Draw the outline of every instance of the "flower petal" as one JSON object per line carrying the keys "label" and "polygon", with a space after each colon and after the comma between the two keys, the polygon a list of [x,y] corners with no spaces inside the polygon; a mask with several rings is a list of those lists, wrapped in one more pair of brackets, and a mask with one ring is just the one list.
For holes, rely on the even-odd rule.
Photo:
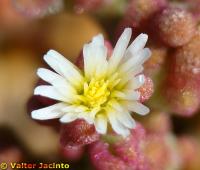
{"label": "flower petal", "polygon": [[126,127],[131,129],[135,127],[136,125],[135,121],[134,120],[131,116],[129,112],[120,105],[120,103],[115,100],[112,101],[112,106],[115,111],[116,109],[116,113],[118,121]]}
{"label": "flower petal", "polygon": [[[97,63],[96,71],[96,75],[94,75],[98,78],[96,79],[100,79],[104,77],[105,77],[105,76],[107,72],[108,67],[108,63],[106,59],[106,57],[104,58],[100,59],[102,60],[97,61],[98,65]],[[107,49],[105,53],[106,53],[105,57],[107,54]]]}
{"label": "flower petal", "polygon": [[[83,48],[84,66],[84,70],[86,78],[89,79],[93,76],[94,76],[96,68],[99,64],[96,60],[100,60],[102,59],[106,60],[107,52],[107,50],[104,45],[104,39],[102,34],[99,34],[93,38],[91,43],[87,44],[85,44]],[[97,52],[96,50],[97,48]]]}
{"label": "flower petal", "polygon": [[39,95],[50,98],[56,100],[62,101],[65,102],[69,102],[69,104],[72,100],[73,99],[71,95],[68,96],[70,97],[65,96],[62,94],[57,90],[56,89],[55,87],[48,85],[43,85],[36,87],[34,91],[34,95]]}
{"label": "flower petal", "polygon": [[140,51],[134,56],[133,56],[125,62],[123,63],[122,64],[120,68],[119,67],[120,72],[124,72],[124,73],[128,71],[132,68],[137,67],[135,66],[141,65],[151,56],[151,52],[148,48],[144,48],[144,49]]}
{"label": "flower petal", "polygon": [[44,54],[44,59],[48,65],[52,67],[55,71],[64,77],[73,85],[78,88],[82,85],[83,79],[82,74],[81,76],[81,71],[72,63],[63,56],[57,52],[53,50],[49,50],[47,54],[45,56]]}
{"label": "flower petal", "polygon": [[123,59],[123,61],[126,61],[127,60],[132,56],[136,54],[145,47],[146,43],[148,39],[148,35],[147,34],[143,34],[143,33],[141,34],[135,38],[135,39],[127,49],[126,53]]}
{"label": "flower petal", "polygon": [[88,108],[86,106],[80,105],[76,104],[78,105],[72,105],[74,104],[67,106],[61,110],[64,112],[68,112],[66,113],[70,112],[74,112],[77,113],[84,112],[88,111]]}
{"label": "flower petal", "polygon": [[55,104],[51,106],[36,110],[32,111],[31,116],[34,119],[43,120],[47,120],[51,119],[60,118],[64,113],[60,110],[63,110],[61,109],[67,105],[63,103],[57,103],[59,104]]}
{"label": "flower petal", "polygon": [[98,46],[104,46],[104,38],[102,34],[98,34],[98,35],[93,37],[92,42],[94,44]]}
{"label": "flower petal", "polygon": [[99,78],[105,77],[105,75],[107,71],[108,63],[106,57],[107,59],[107,48],[104,46],[100,46],[95,48],[96,49],[95,52],[96,50],[96,55],[94,55],[95,58],[94,61],[95,66],[96,64],[95,75],[98,79]]}
{"label": "flower petal", "polygon": [[94,43],[95,44],[89,43],[91,44],[86,44],[83,49],[84,63],[84,69],[85,75],[87,79],[91,79],[93,77],[98,76],[96,77],[103,76],[104,76],[107,70],[107,66],[108,64],[106,59],[107,55],[107,48],[105,46],[96,44]]}
{"label": "flower petal", "polygon": [[129,112],[126,112],[124,109],[124,112],[117,112],[117,117],[120,122],[126,127],[132,129],[136,127],[136,123],[132,117],[131,116]]}
{"label": "flower petal", "polygon": [[90,124],[94,124],[94,120],[90,114],[89,112],[80,112],[77,116],[78,118],[83,119],[88,123]]}
{"label": "flower petal", "polygon": [[75,113],[66,113],[66,114],[62,116],[59,120],[61,123],[68,123],[74,121],[76,118],[77,120],[77,114]]}
{"label": "flower petal", "polygon": [[129,43],[131,36],[132,32],[131,28],[126,28],[118,40],[115,47],[113,51],[113,53],[110,59],[109,60],[109,64],[108,68],[109,68],[108,72],[109,76],[111,74],[115,71],[124,55],[127,47]]}
{"label": "flower petal", "polygon": [[149,109],[149,108],[142,104],[138,102],[127,102],[127,106],[128,110],[132,111],[141,115],[145,115],[148,114],[150,110]]}
{"label": "flower petal", "polygon": [[140,96],[140,92],[137,91],[125,90],[122,92],[118,91],[114,91],[112,94],[113,97],[116,97],[122,100],[139,100]]}
{"label": "flower petal", "polygon": [[145,77],[142,73],[141,75],[139,75],[135,77],[131,80],[129,82],[126,88],[127,89],[134,90],[139,88],[144,84],[145,80]]}
{"label": "flower petal", "polygon": [[107,119],[105,115],[99,114],[96,116],[95,123],[94,124],[97,132],[101,134],[105,134],[107,131]]}
{"label": "flower petal", "polygon": [[47,69],[43,68],[39,68],[37,72],[38,76],[45,81],[49,83],[58,88],[58,89],[62,87],[63,89],[64,87],[63,91],[69,91],[73,93],[74,94],[76,94],[76,90],[61,76],[60,75],[53,72]]}
{"label": "flower petal", "polygon": [[120,89],[127,84],[128,85],[130,80],[131,82],[134,78],[134,76],[142,72],[144,68],[142,68],[144,67],[140,65],[138,66],[132,68],[132,69],[125,73],[120,73],[120,74],[122,77],[120,81],[117,86],[117,88],[121,88]]}
{"label": "flower petal", "polygon": [[130,133],[130,131],[118,121],[115,111],[116,110],[111,109],[109,111],[108,109],[107,115],[110,123],[114,131],[118,134],[122,135],[123,137],[127,137]]}
{"label": "flower petal", "polygon": [[89,44],[85,44],[83,48],[83,52],[84,66],[84,72],[85,76],[87,79],[91,78],[94,73],[94,67],[92,57],[93,57],[90,51],[90,47]]}

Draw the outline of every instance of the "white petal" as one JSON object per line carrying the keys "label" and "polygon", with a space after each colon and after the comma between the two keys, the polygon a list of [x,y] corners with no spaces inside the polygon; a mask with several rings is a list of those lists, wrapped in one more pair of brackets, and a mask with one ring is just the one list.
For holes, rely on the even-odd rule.
{"label": "white petal", "polygon": [[97,132],[101,134],[105,134],[107,131],[107,119],[105,115],[99,114],[98,116],[97,114],[95,121],[95,125],[94,123]]}
{"label": "white petal", "polygon": [[138,100],[140,96],[140,92],[131,90],[125,90],[122,92],[118,91],[114,91],[112,95],[114,97],[116,97],[123,100]]}
{"label": "white petal", "polygon": [[83,80],[83,78],[81,74],[81,71],[72,63],[63,56],[57,52],[53,50],[49,50],[47,54],[45,56],[44,54],[44,59],[48,65],[52,67],[56,72],[63,76],[73,85],[78,88],[79,88]]}
{"label": "white petal", "polygon": [[87,79],[91,79],[93,77],[97,75],[98,76],[106,73],[107,69],[107,59],[106,61],[107,53],[107,48],[105,46],[101,45],[93,44],[92,43],[84,45],[83,51],[84,61],[84,69],[85,75]]}
{"label": "white petal", "polygon": [[115,71],[124,55],[127,47],[129,43],[131,36],[132,32],[131,28],[126,28],[118,40],[115,47],[113,51],[113,53],[110,59],[109,60],[109,67],[108,65],[109,69],[109,74],[111,74]]}
{"label": "white petal", "polygon": [[112,103],[112,107],[116,112],[117,117],[118,121],[126,127],[131,129],[135,127],[136,125],[135,121],[134,121],[129,112],[122,107],[116,100],[113,100]]}
{"label": "white petal", "polygon": [[133,53],[136,53],[143,48],[144,48],[148,39],[148,35],[146,34],[142,34],[144,33],[141,34],[135,38],[135,39],[128,48],[127,50],[129,50]]}
{"label": "white petal", "polygon": [[74,121],[76,118],[77,120],[77,114],[75,113],[68,113],[66,114],[59,119],[60,122],[63,123],[68,123]]}
{"label": "white petal", "polygon": [[56,104],[55,104],[51,106],[36,110],[32,111],[31,116],[33,119],[44,120],[59,118],[65,113],[62,112],[62,108],[66,106],[66,104],[60,103]]}
{"label": "white petal", "polygon": [[124,99],[125,100],[139,100],[140,96],[140,92],[136,91],[127,90],[123,92],[127,95],[126,96]]}
{"label": "white petal", "polygon": [[128,110],[129,110],[137,113],[141,115],[145,115],[149,113],[150,109],[149,111],[149,108],[142,104],[138,102],[128,102],[128,106],[127,104]]}
{"label": "white petal", "polygon": [[95,76],[100,79],[104,77],[105,77],[105,76],[107,72],[108,67],[108,63],[106,59],[107,58],[103,58],[98,62],[96,62],[100,64],[97,64],[96,72]]}
{"label": "white petal", "polygon": [[128,71],[128,74],[132,74],[132,76],[138,75],[140,73],[144,70],[144,67],[142,65],[138,65],[140,66],[137,66],[131,69],[129,73]]}
{"label": "white petal", "polygon": [[97,107],[96,107],[89,112],[90,115],[94,120],[96,115],[101,109],[101,107],[99,106]]}
{"label": "white petal", "polygon": [[92,42],[94,44],[100,46],[104,46],[104,38],[102,34],[100,34],[98,35],[93,37]]}
{"label": "white petal", "polygon": [[108,79],[109,85],[108,85],[110,89],[111,90],[120,83],[121,79],[120,77],[119,79],[119,73],[115,72],[117,73],[114,73],[112,76],[108,77]]}
{"label": "white petal", "polygon": [[122,112],[117,112],[117,117],[120,122],[126,127],[132,129],[136,127],[136,123],[132,117],[131,116],[129,112],[126,112],[125,110]]}
{"label": "white petal", "polygon": [[123,63],[122,64],[120,68],[119,67],[120,72],[126,72],[130,70],[130,69],[135,67],[139,65],[141,65],[151,56],[151,52],[148,48],[144,48],[144,49],[139,51],[136,55],[131,57],[130,59]]}
{"label": "white petal", "polygon": [[67,113],[75,112],[76,106],[74,105],[69,105],[65,107],[61,110],[64,112]]}
{"label": "white petal", "polygon": [[94,76],[94,70],[95,68],[93,62],[93,58],[90,48],[91,48],[89,44],[85,44],[83,48],[83,52],[84,64],[84,71],[85,77],[89,79],[90,78],[91,78],[93,74]]}
{"label": "white petal", "polygon": [[112,100],[111,106],[115,111],[116,116],[118,121],[123,125],[126,127],[131,129],[135,127],[136,125],[135,121],[134,121],[129,112],[122,107],[116,100]]}
{"label": "white petal", "polygon": [[62,86],[64,92],[65,91],[69,91],[73,93],[74,94],[76,94],[76,90],[61,76],[60,75],[53,72],[47,69],[41,68],[39,68],[37,72],[38,76],[45,81],[49,83],[58,88],[61,88]]}
{"label": "white petal", "polygon": [[[85,74],[87,78],[91,78],[95,73],[97,69],[98,66],[101,65],[101,68],[104,67],[105,61],[108,62],[106,61],[107,53],[107,49],[104,44],[104,39],[102,34],[100,34],[94,37],[93,38],[91,43],[84,45],[83,52],[84,60],[84,64]],[[103,63],[101,62],[104,61]]]}
{"label": "white petal", "polygon": [[138,52],[144,48],[148,39],[148,35],[147,34],[143,34],[143,33],[141,34],[135,38],[135,39],[128,48],[126,52],[125,57],[124,56],[123,61],[125,61],[131,57],[130,54],[133,55],[137,54]]}
{"label": "white petal", "polygon": [[72,96],[67,97],[62,94],[58,91],[57,91],[55,87],[48,85],[43,85],[36,87],[34,91],[34,95],[39,95],[50,98],[52,99],[61,101],[66,102],[71,102],[72,100]]}
{"label": "white petal", "polygon": [[131,82],[134,78],[134,76],[142,72],[143,70],[143,66],[139,65],[140,66],[133,67],[132,69],[125,73],[120,73],[121,77],[122,77],[118,85],[117,84],[117,88],[121,88],[120,89],[125,85],[127,84],[128,85],[130,80]]}
{"label": "white petal", "polygon": [[95,76],[98,78],[104,77],[107,71],[108,63],[106,58],[107,56],[107,48],[103,46],[98,46],[100,47],[97,47],[95,51],[96,51],[96,55],[94,55],[95,59],[94,63],[96,66],[95,72]]}
{"label": "white petal", "polygon": [[135,77],[131,80],[130,81],[127,86],[126,88],[132,90],[130,89],[134,90],[139,88],[144,84],[145,80],[145,76],[142,74],[140,75],[139,75]]}
{"label": "white petal", "polygon": [[37,75],[42,79],[47,82],[51,84],[55,82],[57,82],[57,84],[64,84],[65,82],[64,78],[63,78],[58,74],[56,74],[56,73],[44,68],[39,68],[37,71]]}
{"label": "white petal", "polygon": [[89,112],[82,112],[80,113],[79,113],[77,117],[81,119],[84,119],[87,123],[92,124],[94,124],[94,120],[90,114]]}
{"label": "white petal", "polygon": [[111,110],[107,112],[107,115],[110,123],[114,131],[118,134],[122,135],[124,137],[128,136],[130,133],[130,131],[118,121],[115,111],[112,109]]}
{"label": "white petal", "polygon": [[78,105],[74,104],[70,104],[72,105],[67,106],[62,109],[62,111],[67,113],[68,112],[76,112],[74,113],[87,112],[89,110],[88,107],[82,105],[76,104]]}

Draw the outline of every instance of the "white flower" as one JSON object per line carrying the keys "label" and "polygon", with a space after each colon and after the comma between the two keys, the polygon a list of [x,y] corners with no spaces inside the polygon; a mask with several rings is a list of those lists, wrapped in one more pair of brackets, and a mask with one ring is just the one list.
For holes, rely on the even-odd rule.
{"label": "white flower", "polygon": [[125,136],[129,135],[131,129],[135,127],[135,122],[131,116],[131,112],[135,112],[141,115],[145,115],[149,112],[148,108],[139,102],[140,93],[136,90],[144,84],[144,75],[140,74],[143,70],[142,64],[150,57],[151,53],[149,49],[144,47],[147,41],[148,37],[146,34],[141,34],[128,46],[132,32],[130,28],[126,28],[119,39],[114,49],[111,57],[107,61],[107,49],[104,44],[104,40],[102,35],[98,35],[93,38],[91,43],[85,44],[83,49],[84,63],[84,68],[83,72],[72,63],[56,51],[51,50],[43,57],[46,62],[55,72],[49,70],[44,68],[39,68],[37,73],[40,78],[51,84],[52,85],[42,85],[35,88],[34,94],[44,96],[59,101],[58,103],[48,107],[33,111],[32,114],[32,118],[40,120],[43,120],[59,118],[60,122],[64,123],[68,123],[78,119],[85,119],[89,124],[94,124],[97,132],[104,135],[107,131],[107,124],[109,123],[114,131],[118,134]]}

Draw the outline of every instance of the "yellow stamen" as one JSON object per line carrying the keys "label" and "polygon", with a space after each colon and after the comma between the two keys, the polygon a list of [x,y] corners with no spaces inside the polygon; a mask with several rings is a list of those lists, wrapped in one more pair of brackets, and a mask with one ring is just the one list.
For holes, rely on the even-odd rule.
{"label": "yellow stamen", "polygon": [[82,98],[82,101],[84,105],[88,106],[90,108],[94,108],[102,105],[107,101],[110,94],[110,92],[108,88],[108,81],[103,80],[105,79],[98,80],[94,78],[88,83],[86,82],[85,81],[84,86]]}

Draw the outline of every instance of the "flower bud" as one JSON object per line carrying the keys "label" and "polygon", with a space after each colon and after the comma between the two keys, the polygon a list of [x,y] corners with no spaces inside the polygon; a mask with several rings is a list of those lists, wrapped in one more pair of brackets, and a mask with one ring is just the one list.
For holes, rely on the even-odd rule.
{"label": "flower bud", "polygon": [[84,147],[80,146],[73,146],[67,145],[63,146],[61,145],[60,151],[63,157],[68,160],[71,161],[75,161],[79,160],[82,156],[84,152]]}
{"label": "flower bud", "polygon": [[137,90],[140,92],[140,101],[143,102],[147,101],[152,95],[154,91],[153,82],[151,78],[146,76],[145,75],[145,80],[144,84]]}
{"label": "flower bud", "polygon": [[156,24],[158,28],[159,35],[161,39],[164,42],[168,45],[172,47],[182,46],[183,45],[189,42],[194,35],[195,33],[195,28],[196,24],[195,21],[190,13],[182,9],[176,8],[166,8],[160,13],[159,13],[155,19]]}
{"label": "flower bud", "polygon": [[85,120],[79,119],[70,123],[64,124],[61,127],[60,138],[60,142],[63,148],[64,147],[67,145],[74,146],[78,146],[92,143],[98,140],[99,139],[99,135],[96,131],[94,125],[92,125],[88,124]]}

